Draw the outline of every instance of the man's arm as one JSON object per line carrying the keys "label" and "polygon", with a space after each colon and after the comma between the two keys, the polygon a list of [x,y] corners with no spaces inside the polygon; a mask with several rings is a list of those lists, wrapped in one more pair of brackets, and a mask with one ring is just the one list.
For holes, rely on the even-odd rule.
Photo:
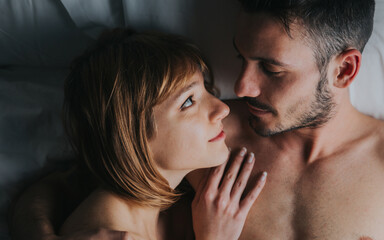
{"label": "man's arm", "polygon": [[90,193],[95,187],[93,183],[89,181],[90,177],[80,173],[76,167],[66,172],[55,172],[44,178],[27,189],[16,202],[11,211],[9,222],[12,239],[21,240],[81,240],[87,239],[100,240],[106,239],[113,240],[133,240],[132,236],[126,232],[117,231],[106,229],[95,229],[81,232],[77,232],[69,236],[57,236],[58,230],[64,221],[68,216]]}
{"label": "man's arm", "polygon": [[55,234],[62,223],[73,210],[91,191],[91,187],[86,187],[82,185],[81,177],[76,167],[66,172],[55,172],[42,179],[27,189],[18,199],[11,210],[9,222],[11,234],[14,239],[58,239]]}
{"label": "man's arm", "polygon": [[58,230],[64,221],[68,216],[90,193],[94,189],[94,184],[89,181],[90,177],[80,173],[76,167],[66,172],[55,172],[44,178],[27,189],[15,203],[13,208],[11,209],[9,223],[12,237],[17,240],[22,239],[56,240],[97,239],[132,239],[128,233],[104,229],[96,229],[88,231],[80,232],[75,233],[69,236],[57,236]]}
{"label": "man's arm", "polygon": [[64,196],[64,194],[66,187],[63,181],[63,175],[67,173],[56,172],[44,178],[27,189],[16,202],[13,207],[10,214],[10,229],[13,239],[56,239],[55,230],[61,222],[64,216],[65,206],[65,198],[71,198],[71,196]]}

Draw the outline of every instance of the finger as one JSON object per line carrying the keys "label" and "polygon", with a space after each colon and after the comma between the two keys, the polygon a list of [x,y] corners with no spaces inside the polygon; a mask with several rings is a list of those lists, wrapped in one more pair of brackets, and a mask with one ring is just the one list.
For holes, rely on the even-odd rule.
{"label": "finger", "polygon": [[223,177],[222,183],[220,187],[220,191],[225,195],[229,195],[232,189],[233,184],[238,174],[238,172],[242,164],[245,155],[247,150],[244,146],[240,151],[235,157],[229,168]]}
{"label": "finger", "polygon": [[238,177],[235,182],[231,192],[231,198],[233,202],[239,203],[240,199],[247,184],[249,177],[250,176],[253,169],[254,163],[254,154],[250,152],[247,157],[246,161],[244,161],[241,171]]}
{"label": "finger", "polygon": [[240,203],[240,207],[239,211],[247,214],[255,201],[258,197],[262,189],[264,188],[267,176],[267,172],[263,172],[257,183],[258,184],[255,184]]}
{"label": "finger", "polygon": [[[222,164],[219,166],[212,168],[208,176],[208,178],[207,182],[205,186],[205,192],[208,191],[217,191],[218,188],[221,180],[222,179],[225,168],[228,162],[227,160],[226,162]],[[228,157],[229,157],[231,153],[229,153]]]}

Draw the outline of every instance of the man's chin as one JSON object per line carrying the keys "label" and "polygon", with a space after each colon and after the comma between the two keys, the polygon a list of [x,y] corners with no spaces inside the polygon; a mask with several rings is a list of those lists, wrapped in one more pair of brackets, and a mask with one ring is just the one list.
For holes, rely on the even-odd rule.
{"label": "man's chin", "polygon": [[279,133],[279,132],[274,131],[263,124],[258,117],[252,116],[250,116],[249,119],[249,124],[255,133],[262,137],[270,137]]}
{"label": "man's chin", "polygon": [[253,128],[254,132],[260,136],[263,137],[271,137],[279,134],[282,133],[282,132],[270,130],[271,129],[257,129]]}
{"label": "man's chin", "polygon": [[251,116],[249,119],[249,124],[255,133],[262,137],[270,137],[288,132],[297,129],[302,127],[297,127],[285,128],[281,126],[279,128],[278,126],[272,127],[262,123],[260,119],[254,116]]}

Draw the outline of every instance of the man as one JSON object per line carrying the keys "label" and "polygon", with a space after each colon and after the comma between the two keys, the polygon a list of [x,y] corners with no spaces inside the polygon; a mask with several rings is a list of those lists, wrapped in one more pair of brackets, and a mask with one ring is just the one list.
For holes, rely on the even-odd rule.
{"label": "man", "polygon": [[361,62],[361,53],[371,33],[374,8],[374,2],[367,0],[337,1],[261,1],[241,0],[244,10],[240,15],[234,43],[243,62],[242,72],[234,87],[238,97],[244,97],[244,101],[233,101],[230,106],[232,113],[226,124],[230,147],[243,145],[255,153],[256,164],[254,171],[266,170],[269,174],[268,183],[249,214],[241,239],[384,239],[384,202],[384,189],[380,187],[384,180],[384,153],[382,146],[384,138],[384,126],[383,122],[364,115],[353,108],[349,99],[348,87],[355,78],[359,70]]}
{"label": "man", "polygon": [[[374,0],[329,1],[317,0],[240,0],[243,10],[240,14],[234,44],[243,62],[242,71],[235,85],[235,93],[243,99],[228,102],[232,112],[225,122],[227,144],[233,148],[244,146],[255,153],[256,162],[253,172],[255,180],[260,171],[268,171],[268,181],[262,193],[250,211],[240,239],[346,239],[351,240],[384,239],[384,190],[381,186],[384,181],[384,123],[360,113],[352,107],[349,98],[348,87],[356,77],[362,60],[361,53],[372,32]],[[193,186],[197,184],[199,175],[191,175],[189,179]]]}

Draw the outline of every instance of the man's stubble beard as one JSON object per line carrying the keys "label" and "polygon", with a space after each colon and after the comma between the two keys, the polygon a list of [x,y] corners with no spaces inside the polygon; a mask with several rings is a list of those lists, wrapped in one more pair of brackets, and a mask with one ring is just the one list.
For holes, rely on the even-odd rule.
{"label": "man's stubble beard", "polygon": [[274,128],[276,129],[259,128],[254,124],[261,120],[257,117],[252,114],[249,118],[249,124],[254,131],[259,135],[263,137],[268,137],[294,130],[304,128],[317,128],[322,126],[326,123],[333,117],[334,113],[335,104],[333,100],[333,95],[330,91],[328,84],[328,80],[326,76],[326,71],[322,71],[318,84],[316,88],[315,99],[311,104],[309,110],[303,113],[301,116],[296,118],[297,122],[290,125],[292,126],[285,126],[280,123]]}

